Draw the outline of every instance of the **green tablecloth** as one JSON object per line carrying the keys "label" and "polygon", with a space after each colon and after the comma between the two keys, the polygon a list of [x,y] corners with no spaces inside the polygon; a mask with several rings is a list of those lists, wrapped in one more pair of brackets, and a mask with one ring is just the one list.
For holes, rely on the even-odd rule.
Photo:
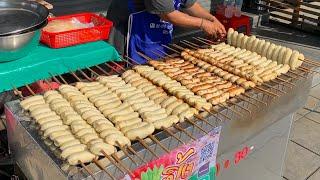
{"label": "green tablecloth", "polygon": [[4,63],[0,63],[0,92],[12,89],[13,85],[16,87],[20,87],[33,82],[50,77],[49,73],[56,75],[65,73],[70,70],[74,70],[92,66],[105,62],[115,60],[115,61],[120,60],[119,55],[113,46],[103,41],[97,41],[99,42],[94,42],[76,46],[58,49],[52,49],[42,45],[40,45],[33,51],[27,56],[18,60]]}

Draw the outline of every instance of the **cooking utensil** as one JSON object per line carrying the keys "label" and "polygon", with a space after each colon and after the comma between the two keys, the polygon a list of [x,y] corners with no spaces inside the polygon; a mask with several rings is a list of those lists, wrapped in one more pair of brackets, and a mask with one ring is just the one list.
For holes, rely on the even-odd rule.
{"label": "cooking utensil", "polygon": [[16,60],[21,58],[27,55],[38,46],[40,38],[41,33],[40,30],[41,29],[47,24],[47,20],[41,24],[31,29],[30,30],[29,32],[13,34],[13,35],[4,36],[0,36],[0,62],[4,62]]}
{"label": "cooking utensil", "polygon": [[29,30],[38,26],[46,21],[49,14],[48,10],[45,6],[40,4],[36,2],[32,2],[24,1],[23,2],[11,1],[6,0],[0,2],[0,36],[6,36],[15,34],[20,33],[24,33]]}

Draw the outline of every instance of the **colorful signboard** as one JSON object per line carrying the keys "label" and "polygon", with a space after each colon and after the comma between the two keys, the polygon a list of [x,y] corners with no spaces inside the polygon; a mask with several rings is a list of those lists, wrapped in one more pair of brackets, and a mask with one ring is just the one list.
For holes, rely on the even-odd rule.
{"label": "colorful signboard", "polygon": [[174,150],[169,153],[162,156],[158,159],[152,161],[148,163],[143,166],[136,169],[131,176],[127,176],[123,179],[128,179],[155,180],[178,180],[182,179],[199,180],[214,180],[216,171],[216,160],[219,141],[221,129],[221,125],[211,131],[206,135],[200,138],[196,141],[193,141],[188,144],[183,145]]}

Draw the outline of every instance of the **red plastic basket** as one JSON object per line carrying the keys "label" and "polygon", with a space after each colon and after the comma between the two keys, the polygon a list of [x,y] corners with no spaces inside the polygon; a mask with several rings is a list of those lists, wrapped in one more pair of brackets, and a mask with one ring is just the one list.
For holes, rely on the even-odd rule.
{"label": "red plastic basket", "polygon": [[59,48],[76,45],[100,40],[105,40],[109,38],[110,31],[113,25],[113,23],[105,18],[92,13],[83,13],[77,14],[70,15],[51,18],[48,19],[49,22],[53,20],[64,20],[74,18],[78,20],[83,23],[93,23],[95,27],[74,30],[62,32],[55,33],[47,32],[43,30],[41,36],[41,42],[47,45],[52,48]]}

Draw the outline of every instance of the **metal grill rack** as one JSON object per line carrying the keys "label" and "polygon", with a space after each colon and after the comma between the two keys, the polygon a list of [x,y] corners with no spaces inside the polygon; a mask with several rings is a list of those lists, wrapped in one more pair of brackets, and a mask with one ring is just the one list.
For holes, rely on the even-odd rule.
{"label": "metal grill rack", "polygon": [[[312,68],[320,65],[310,60],[306,60],[304,64],[298,70],[290,71],[271,81],[254,88],[237,97],[230,99],[225,104],[219,104],[210,111],[204,111],[201,115],[182,123],[177,124],[170,128],[165,128],[149,136],[145,139],[139,139],[129,147],[121,147],[117,153],[110,155],[105,154],[105,157],[101,157],[88,164],[83,164],[70,168],[68,173],[62,170],[63,163],[44,143],[30,117],[22,112],[19,101],[14,101],[7,104],[16,122],[16,127],[8,131],[16,134],[20,132],[19,136],[8,138],[12,145],[11,148],[15,152],[13,146],[24,146],[24,143],[30,143],[36,148],[30,149],[30,152],[22,156],[32,163],[37,164],[45,169],[47,174],[52,175],[56,178],[69,179],[119,179],[127,174],[131,174],[133,170],[148,162],[158,158],[162,155],[169,152],[182,144],[185,144],[206,134],[220,123],[227,121],[241,121],[245,119],[250,119],[260,112],[262,108],[267,107],[276,101],[279,101],[281,97],[296,87],[296,82],[309,78],[311,73],[315,72]],[[60,84],[71,84],[82,81],[88,82],[94,81],[97,76],[103,75],[120,74],[124,71],[135,65],[136,61],[127,57],[124,61],[129,65],[129,68],[124,67],[115,62],[101,64],[70,72],[63,75],[55,75],[51,74],[50,80],[43,80],[50,85],[50,81],[54,81]],[[152,52],[159,57],[159,59],[175,57],[179,56],[180,52],[186,48],[193,49],[203,48],[216,43],[200,37],[194,37],[190,40],[182,40],[179,44],[163,45],[171,54],[159,50]],[[25,98],[17,88],[13,87],[15,93],[21,100]],[[30,85],[25,85],[31,95],[35,95],[35,92]],[[38,155],[38,157],[26,157],[31,154]],[[30,171],[30,167],[24,166],[24,168]],[[146,59],[150,59],[146,55],[142,54]]]}

